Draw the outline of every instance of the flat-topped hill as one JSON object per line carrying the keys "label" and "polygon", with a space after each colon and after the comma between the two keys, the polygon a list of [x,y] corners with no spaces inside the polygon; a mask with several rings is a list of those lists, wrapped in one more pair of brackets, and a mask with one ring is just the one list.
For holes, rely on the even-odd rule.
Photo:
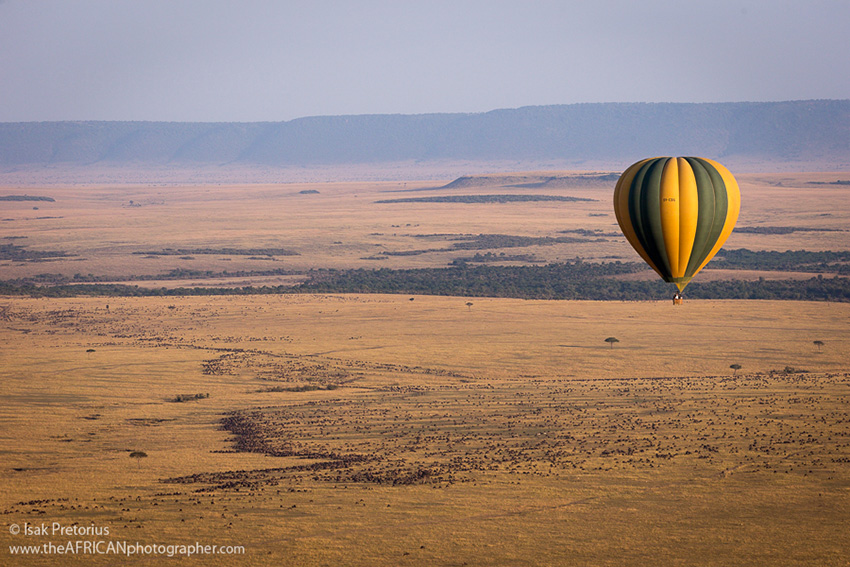
{"label": "flat-topped hill", "polygon": [[698,155],[729,160],[808,161],[835,165],[834,170],[850,164],[850,99],[755,103],[610,103],[540,106],[475,113],[408,115],[311,116],[285,122],[229,123],[119,122],[68,122],[0,123],[0,167],[72,165],[76,166],[109,165],[181,168],[226,165],[303,166],[447,160],[516,160],[528,163],[541,160],[604,161],[631,162],[650,155]]}

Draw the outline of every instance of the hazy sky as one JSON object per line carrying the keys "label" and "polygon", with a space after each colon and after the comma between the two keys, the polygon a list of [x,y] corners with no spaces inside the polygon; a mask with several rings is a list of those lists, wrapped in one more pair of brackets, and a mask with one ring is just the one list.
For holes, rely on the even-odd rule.
{"label": "hazy sky", "polygon": [[542,0],[336,0],[0,0],[0,121],[85,120],[276,121],[315,115],[388,113],[477,112],[522,106],[587,102],[715,102],[850,98],[850,0]]}

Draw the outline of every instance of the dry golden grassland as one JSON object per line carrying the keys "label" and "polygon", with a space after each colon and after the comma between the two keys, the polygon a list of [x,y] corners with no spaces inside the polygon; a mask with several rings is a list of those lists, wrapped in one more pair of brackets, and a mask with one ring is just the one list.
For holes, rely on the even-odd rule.
{"label": "dry golden grassland", "polygon": [[[258,185],[154,186],[54,186],[3,189],[0,194],[26,194],[53,197],[55,202],[0,202],[2,244],[13,244],[37,252],[64,252],[73,256],[35,261],[0,260],[3,279],[29,277],[43,273],[76,274],[118,277],[161,274],[176,269],[224,271],[299,270],[314,268],[401,268],[446,266],[455,258],[472,256],[477,250],[453,250],[450,236],[496,234],[536,237],[573,237],[580,241],[495,250],[512,255],[530,254],[543,263],[576,258],[636,261],[640,259],[619,234],[611,203],[613,182],[564,184],[537,188],[517,185],[515,177],[503,186],[483,178],[480,185],[437,190],[441,183],[407,182]],[[845,185],[814,184],[844,179],[841,173],[739,175],[743,205],[738,227],[783,226],[833,230],[772,235],[733,233],[726,247],[759,250],[850,250],[850,216]],[[457,203],[376,203],[381,200],[454,195],[506,194],[588,198],[579,202]],[[170,280],[141,284],[154,286],[281,284],[294,281],[290,276],[245,278]],[[287,249],[299,255],[237,255],[223,253],[148,255],[168,248],[175,250],[224,249]],[[564,232],[572,229],[602,232],[601,239]],[[529,173],[529,180],[539,179],[539,174]],[[702,277],[712,278],[709,268]]]}
{"label": "dry golden grassland", "polygon": [[[844,565],[850,555],[846,526],[850,507],[850,304],[754,301],[599,302],[376,295],[260,295],[156,298],[0,298],[0,512],[0,565],[328,565],[376,566],[417,565]],[[612,187],[601,182],[529,187],[537,174],[527,174],[528,184],[489,179],[454,190],[418,182],[217,186],[57,186],[4,189],[0,194],[44,195],[56,201],[1,201],[1,243],[74,256],[0,261],[1,280],[39,275],[155,276],[177,268],[215,271],[368,267],[439,267],[476,252],[454,248],[446,235],[581,236],[567,230],[598,230],[604,238],[491,251],[532,255],[542,263],[575,258],[637,260],[617,230],[610,202]],[[734,233],[726,246],[759,250],[850,250],[850,215],[845,186],[827,185],[843,174],[740,174],[744,206],[738,226],[831,229],[780,234]],[[69,539],[171,545],[245,546],[243,555],[139,556],[101,555],[11,555],[9,545],[65,544]],[[375,203],[382,199],[499,193],[573,196],[593,201],[493,203]],[[145,285],[252,285],[297,281],[286,275],[153,281]],[[13,531],[44,525],[109,528],[108,536],[16,535]],[[299,255],[229,254],[225,249],[289,249]],[[741,277],[739,273],[705,271],[700,277]],[[215,253],[138,254],[169,249]]]}
{"label": "dry golden grassland", "polygon": [[[116,556],[11,558],[7,546],[69,539],[10,535],[4,526],[49,523],[109,526],[108,542],[245,545],[244,557],[196,557],[197,564],[372,565],[623,565],[668,564],[743,565],[843,565],[847,559],[846,521],[850,507],[850,333],[848,304],[774,302],[692,301],[677,309],[664,303],[564,302],[477,299],[392,296],[257,296],[249,297],[98,299],[6,299],[2,332],[3,544],[4,565],[116,564]],[[143,563],[169,565],[178,558],[146,557]],[[210,396],[179,403],[174,399],[201,393]],[[147,459],[130,459],[131,451],[145,451]],[[612,347],[603,341],[611,335],[621,340]]]}

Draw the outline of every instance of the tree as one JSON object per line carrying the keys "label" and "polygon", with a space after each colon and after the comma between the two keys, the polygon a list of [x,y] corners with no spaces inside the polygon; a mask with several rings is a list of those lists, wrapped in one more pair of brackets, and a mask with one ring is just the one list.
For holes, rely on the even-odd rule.
{"label": "tree", "polygon": [[813,343],[818,348],[818,352],[821,352],[822,347],[824,346],[824,342],[820,340],[817,340],[813,341]]}
{"label": "tree", "polygon": [[470,311],[473,304],[473,302],[469,301],[471,302],[467,302],[466,305],[468,307],[468,311],[469,309]]}
{"label": "tree", "polygon": [[131,458],[132,458],[136,459],[139,467],[140,467],[140,462],[142,458],[146,458],[148,456],[145,452],[141,451],[134,451],[129,454],[130,459]]}
{"label": "tree", "polygon": [[620,342],[617,338],[613,337],[609,337],[603,340],[606,342],[610,344],[611,348],[613,348],[614,344]]}
{"label": "tree", "polygon": [[729,366],[731,367],[729,368],[733,369],[733,376],[736,374],[737,370],[742,368],[743,367],[739,364],[736,363]]}

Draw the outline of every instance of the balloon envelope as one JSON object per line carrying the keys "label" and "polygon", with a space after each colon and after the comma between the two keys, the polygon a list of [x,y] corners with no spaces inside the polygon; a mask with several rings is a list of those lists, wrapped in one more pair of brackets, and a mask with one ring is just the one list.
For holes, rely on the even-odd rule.
{"label": "balloon envelope", "polygon": [[740,192],[736,181],[727,168],[712,160],[695,157],[657,157],[643,160],[632,165],[621,176],[614,191],[614,207],[617,220],[628,241],[648,264],[666,281],[673,283],[682,291],[694,276],[714,257],[733,230],[740,210]]}

